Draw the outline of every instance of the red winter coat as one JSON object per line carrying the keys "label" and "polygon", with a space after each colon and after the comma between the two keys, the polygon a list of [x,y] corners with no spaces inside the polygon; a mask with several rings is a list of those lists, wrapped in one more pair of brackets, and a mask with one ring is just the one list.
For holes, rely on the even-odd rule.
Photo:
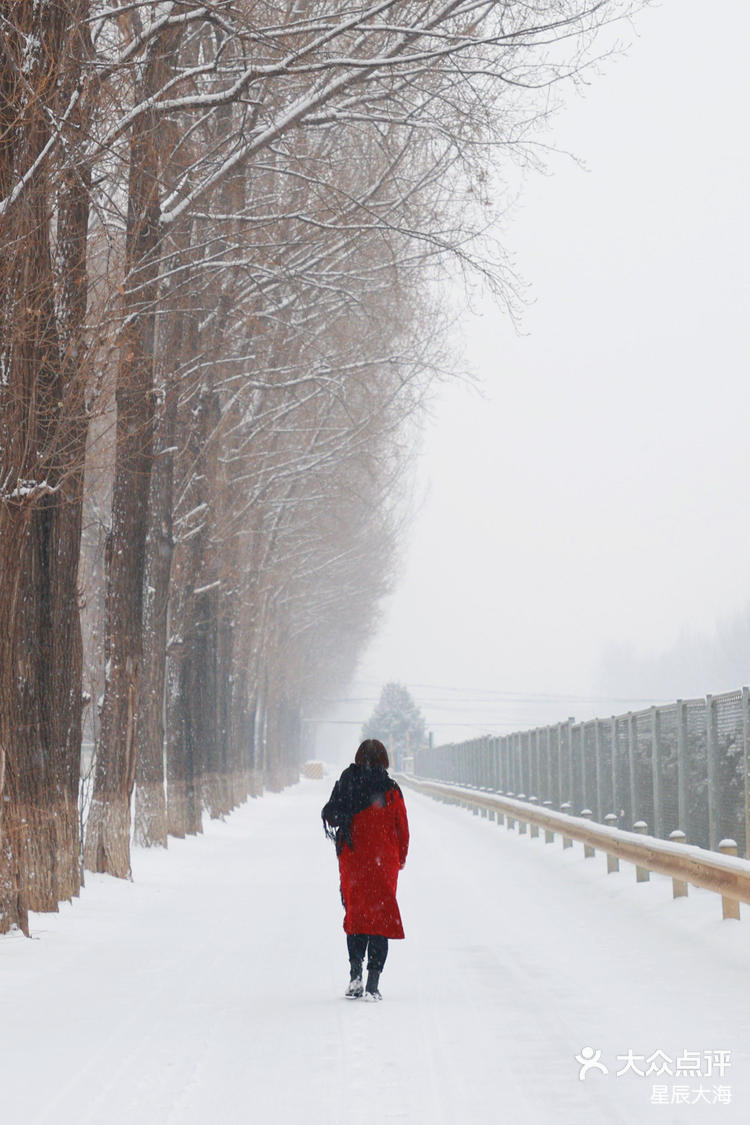
{"label": "red winter coat", "polygon": [[355,814],[351,822],[352,847],[344,842],[339,858],[342,895],[345,907],[344,929],[347,934],[378,935],[389,938],[404,938],[404,933],[396,896],[398,875],[406,860],[409,841],[409,831],[405,805],[400,789],[395,785],[369,807]]}

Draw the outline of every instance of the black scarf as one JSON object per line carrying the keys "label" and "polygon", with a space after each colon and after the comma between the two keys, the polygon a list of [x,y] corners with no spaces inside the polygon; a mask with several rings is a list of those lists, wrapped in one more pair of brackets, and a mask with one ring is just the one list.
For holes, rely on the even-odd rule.
{"label": "black scarf", "polygon": [[[353,763],[343,773],[335,785],[328,803],[324,807],[321,815],[326,836],[336,841],[336,854],[340,854],[345,843],[353,847],[351,836],[351,823],[354,816],[359,812],[375,804],[384,805],[384,794],[391,789],[398,789],[396,782],[389,777],[385,769],[376,767],[361,767]],[[329,825],[337,830],[331,832]]]}

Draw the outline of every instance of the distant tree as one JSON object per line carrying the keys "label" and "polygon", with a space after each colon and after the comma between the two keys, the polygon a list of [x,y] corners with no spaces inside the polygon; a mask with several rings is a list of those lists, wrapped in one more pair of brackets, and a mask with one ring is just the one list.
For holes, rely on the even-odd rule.
{"label": "distant tree", "polygon": [[389,749],[392,762],[397,768],[401,767],[404,754],[415,751],[420,748],[425,738],[426,731],[424,718],[418,706],[405,686],[396,682],[390,682],[383,687],[378,703],[372,715],[364,725],[362,733],[365,738],[377,738],[384,742]]}

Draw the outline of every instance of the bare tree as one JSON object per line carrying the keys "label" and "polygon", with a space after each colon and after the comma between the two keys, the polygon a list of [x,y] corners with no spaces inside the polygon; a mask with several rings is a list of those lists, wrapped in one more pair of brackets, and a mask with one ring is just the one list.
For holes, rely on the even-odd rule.
{"label": "bare tree", "polygon": [[[84,454],[91,413],[112,373],[115,412],[111,523],[106,550],[106,638],[94,786],[85,847],[87,866],[122,876],[129,874],[130,800],[138,773],[139,840],[164,843],[167,831],[198,831],[203,807],[218,816],[263,784],[278,788],[296,777],[301,708],[351,667],[387,581],[397,539],[392,493],[409,455],[403,429],[440,365],[427,342],[436,327],[422,295],[425,275],[448,257],[485,274],[500,294],[507,293],[501,262],[481,242],[487,223],[479,188],[491,149],[519,152],[550,85],[579,71],[596,28],[633,7],[628,0],[377,0],[356,9],[337,0],[221,0],[107,5],[103,0],[13,1],[1,13],[0,103],[4,128],[0,138],[0,565],[5,582],[0,607],[0,745],[4,747],[5,806],[0,831],[0,926],[25,925],[28,907],[51,909],[79,887],[77,791],[82,699],[77,574],[80,545]],[[89,468],[106,444],[89,443]]]}
{"label": "bare tree", "polygon": [[[5,749],[5,795],[0,854],[0,933],[12,925],[27,928],[27,909],[56,909],[58,900],[76,895],[79,885],[77,805],[82,701],[80,632],[77,581],[87,417],[85,408],[86,352],[83,325],[87,301],[86,243],[89,199],[86,163],[80,161],[79,136],[87,120],[80,93],[88,47],[85,0],[45,5],[18,0],[0,16],[3,44],[0,65],[0,360],[0,564],[4,587],[0,605],[0,743]],[[47,157],[53,146],[58,152],[54,165]]]}

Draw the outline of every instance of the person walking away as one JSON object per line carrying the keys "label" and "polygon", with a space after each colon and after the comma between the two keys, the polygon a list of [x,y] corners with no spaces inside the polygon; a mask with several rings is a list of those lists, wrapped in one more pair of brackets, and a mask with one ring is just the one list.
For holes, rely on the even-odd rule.
{"label": "person walking away", "polygon": [[[353,764],[345,768],[321,813],[326,835],[335,841],[339,865],[341,894],[345,912],[344,922],[350,966],[350,982],[345,994],[349,998],[382,999],[379,983],[388,951],[388,939],[404,939],[402,920],[396,898],[398,874],[405,864],[409,843],[409,830],[405,804],[400,787],[388,774],[389,758],[383,742],[368,738],[358,747]],[[367,981],[363,989],[362,969],[367,954]]]}

